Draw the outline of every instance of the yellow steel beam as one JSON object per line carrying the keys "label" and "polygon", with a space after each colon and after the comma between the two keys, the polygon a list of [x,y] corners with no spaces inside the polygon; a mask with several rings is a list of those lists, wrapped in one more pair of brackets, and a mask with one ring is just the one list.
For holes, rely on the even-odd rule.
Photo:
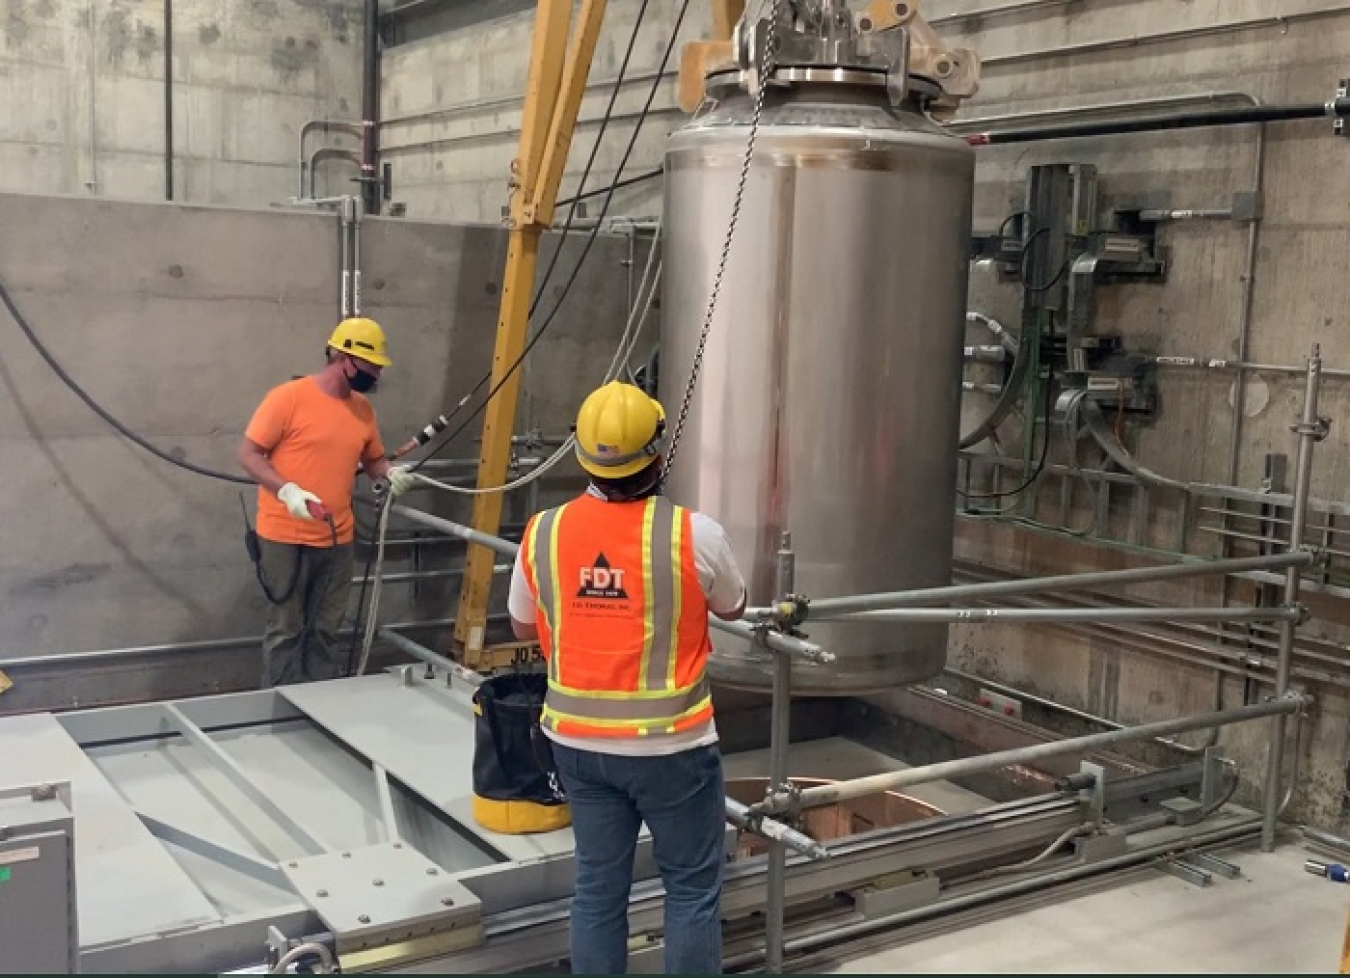
{"label": "yellow steel beam", "polygon": [[743,15],[747,0],[713,0],[712,6],[713,22],[713,32],[710,40],[727,41],[731,40],[734,27]]}
{"label": "yellow steel beam", "polygon": [[[512,204],[507,261],[494,352],[491,389],[497,391],[486,408],[477,484],[481,488],[498,487],[505,482],[511,455],[511,440],[518,403],[520,371],[510,372],[525,347],[541,235],[552,220],[557,193],[606,7],[606,0],[583,0],[570,50],[566,47],[572,0],[540,0],[536,17],[529,79]],[[484,547],[470,546],[467,554],[454,639],[467,655],[483,649],[495,554]],[[475,496],[472,525],[482,532],[496,534],[500,527],[503,498],[499,492]]]}
{"label": "yellow steel beam", "polygon": [[[567,38],[571,19],[572,5],[570,0],[540,0],[537,7],[521,126],[519,156],[512,164],[512,228],[520,228],[523,208],[535,191],[552,121],[556,110],[559,85],[564,69]],[[504,296],[502,308],[506,305]]]}
{"label": "yellow steel beam", "polygon": [[554,124],[550,130],[532,199],[526,203],[525,219],[545,227],[552,226],[557,195],[586,87],[594,52],[607,6],[606,0],[583,0],[563,74],[561,89],[555,109]]}

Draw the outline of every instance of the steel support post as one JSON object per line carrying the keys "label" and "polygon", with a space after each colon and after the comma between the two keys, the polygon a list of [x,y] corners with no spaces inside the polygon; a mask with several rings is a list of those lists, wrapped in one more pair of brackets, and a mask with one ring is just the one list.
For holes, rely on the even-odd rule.
{"label": "steel support post", "polygon": [[[486,407],[477,485],[481,490],[501,487],[508,472],[521,376],[519,365],[526,346],[541,234],[551,224],[558,189],[605,12],[607,0],[582,0],[568,48],[568,28],[573,24],[571,0],[540,0],[537,6],[519,154],[513,166],[514,183],[510,209],[508,250],[493,359],[491,395]],[[464,650],[479,652],[484,646],[492,580],[493,553],[480,546],[470,546],[467,555],[454,638]],[[472,524],[477,530],[494,536],[500,527],[503,499],[500,492],[487,492],[475,497]]]}
{"label": "steel support post", "polygon": [[[790,742],[791,684],[792,657],[787,651],[773,651],[772,693],[768,801],[773,802],[790,797],[791,788],[788,778],[788,758]],[[766,913],[766,973],[782,974],[785,937],[786,872],[786,847],[780,840],[771,840],[768,862]],[[793,593],[795,573],[795,558],[791,548],[791,535],[784,531],[777,557],[776,589],[780,600],[785,600]]]}
{"label": "steel support post", "polygon": [[[1302,551],[1307,519],[1314,448],[1315,444],[1326,436],[1328,422],[1318,416],[1321,375],[1320,347],[1314,344],[1307,366],[1305,393],[1301,418],[1293,428],[1298,437],[1295,478],[1290,526],[1289,551]],[[1280,812],[1288,717],[1280,715],[1271,726],[1263,810],[1262,849],[1269,852],[1274,848],[1276,828]],[[1288,695],[1295,637],[1299,621],[1286,619],[1280,623],[1279,644],[1275,683],[1275,696],[1278,700]],[[1285,607],[1296,607],[1299,601],[1301,578],[1298,568],[1290,566],[1286,571],[1282,600]]]}

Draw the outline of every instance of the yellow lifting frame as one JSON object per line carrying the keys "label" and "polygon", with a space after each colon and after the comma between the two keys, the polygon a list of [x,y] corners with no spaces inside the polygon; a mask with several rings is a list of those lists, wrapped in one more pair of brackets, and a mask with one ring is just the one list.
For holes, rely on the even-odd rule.
{"label": "yellow lifting frame", "polygon": [[[525,348],[541,235],[552,223],[558,191],[607,5],[606,0],[584,0],[572,26],[572,0],[539,0],[536,11],[518,157],[512,165],[508,247],[496,337],[490,390],[497,390],[486,408],[477,483],[480,489],[504,485],[512,453],[512,437],[518,404],[520,371],[507,375]],[[483,650],[495,554],[485,547],[469,545],[454,636],[458,649],[474,658]],[[471,525],[486,534],[499,533],[504,496],[494,492],[476,496]]]}

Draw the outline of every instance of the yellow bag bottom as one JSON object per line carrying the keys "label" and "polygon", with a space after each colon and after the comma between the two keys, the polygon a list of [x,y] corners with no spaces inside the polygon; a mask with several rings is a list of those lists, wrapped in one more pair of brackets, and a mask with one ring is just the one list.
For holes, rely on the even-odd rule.
{"label": "yellow bag bottom", "polygon": [[569,805],[546,805],[524,800],[501,801],[483,798],[475,795],[472,800],[472,813],[476,822],[488,830],[504,834],[528,834],[548,832],[565,828],[571,824],[570,809]]}

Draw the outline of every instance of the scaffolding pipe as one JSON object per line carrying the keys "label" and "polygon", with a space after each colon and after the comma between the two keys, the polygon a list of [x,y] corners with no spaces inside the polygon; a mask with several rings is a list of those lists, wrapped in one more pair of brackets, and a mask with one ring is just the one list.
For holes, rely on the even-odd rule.
{"label": "scaffolding pipe", "polygon": [[[1254,817],[1182,840],[1172,839],[1130,850],[1121,855],[1090,862],[1080,862],[1006,883],[943,899],[929,905],[848,924],[829,926],[818,932],[789,941],[784,949],[788,955],[795,955],[883,931],[892,931],[904,925],[943,913],[948,914],[1032,892],[1039,892],[1061,883],[1151,861],[1171,857],[1203,847],[1236,841],[1259,830],[1259,820]],[[752,965],[763,957],[758,950],[730,957],[724,961],[724,969],[740,969]]]}
{"label": "scaffolding pipe", "polygon": [[378,629],[377,633],[379,637],[398,650],[426,664],[444,670],[450,677],[476,689],[482,683],[485,677],[443,656],[424,646],[409,639],[395,631],[394,626],[385,626]]}
{"label": "scaffolding pipe", "polygon": [[[152,656],[222,652],[251,647],[262,647],[263,636],[243,636],[230,638],[198,640],[147,646],[117,648],[32,656],[0,660],[0,671],[20,670],[25,668],[66,667],[81,665],[97,666],[126,659],[137,659]],[[400,629],[449,628],[455,624],[455,618],[442,618],[423,621],[395,623],[385,627]],[[335,634],[342,638],[350,638],[356,630],[346,627]]]}
{"label": "scaffolding pipe", "polygon": [[918,767],[803,789],[795,798],[785,795],[772,797],[755,809],[774,814],[788,810],[818,807],[942,780],[956,780],[1017,765],[1030,765],[1049,758],[1098,750],[1116,745],[1272,717],[1285,717],[1303,708],[1306,699],[1301,695],[1287,694],[1268,702],[1153,723]]}
{"label": "scaffolding pipe", "polygon": [[[1221,560],[1208,560],[1143,568],[1040,577],[1035,578],[821,599],[811,602],[807,617],[834,616],[858,612],[938,604],[955,599],[982,599],[993,596],[1020,595],[1050,591],[1075,590],[1095,587],[1142,583],[1190,577],[1240,573],[1258,570],[1270,570],[1308,567],[1316,561],[1316,556],[1308,551]],[[774,609],[750,609],[746,618],[757,619],[772,617]]]}
{"label": "scaffolding pipe", "polygon": [[[1307,366],[1307,375],[1301,420],[1293,429],[1299,438],[1296,459],[1295,480],[1289,534],[1289,549],[1296,552],[1302,548],[1307,521],[1314,445],[1326,436],[1326,424],[1318,416],[1321,362],[1319,345],[1314,345]],[[1282,716],[1271,726],[1264,797],[1262,850],[1268,852],[1274,849],[1276,827],[1282,806],[1281,799],[1284,754],[1286,745],[1287,720]],[[1275,697],[1282,697],[1288,694],[1293,660],[1295,634],[1298,622],[1286,620],[1281,623],[1275,682]],[[1297,605],[1300,594],[1301,578],[1296,569],[1288,568],[1283,587],[1283,600],[1287,606]]]}
{"label": "scaffolding pipe", "polygon": [[402,505],[396,504],[391,507],[392,513],[462,540],[483,546],[510,557],[515,557],[519,550],[519,544],[496,536],[490,535],[455,522],[415,509]]}
{"label": "scaffolding pipe", "polygon": [[[484,546],[506,555],[514,557],[520,549],[518,544],[406,506],[396,504],[391,507],[392,513],[466,541]],[[771,630],[765,630],[765,640],[771,649],[788,653],[816,663],[828,663],[834,661],[834,657],[819,646],[801,639]],[[753,641],[758,633],[755,627],[743,620],[729,622],[710,616],[709,623],[713,628]]]}
{"label": "scaffolding pipe", "polygon": [[800,638],[769,629],[760,629],[745,620],[727,621],[710,616],[709,623],[712,628],[752,642],[756,642],[761,634],[769,648],[776,652],[784,652],[818,664],[828,664],[835,661],[835,656],[820,646]]}
{"label": "scaffolding pipe", "polygon": [[1303,610],[1295,606],[1258,608],[1208,607],[1169,608],[1165,607],[1103,608],[891,608],[841,615],[816,616],[818,620],[966,624],[1091,622],[1096,623],[1133,622],[1249,622],[1275,621],[1297,623],[1304,615]]}
{"label": "scaffolding pipe", "polygon": [[800,854],[815,860],[828,858],[829,852],[825,846],[810,837],[775,820],[753,814],[748,806],[728,797],[725,806],[727,820],[741,830],[782,844]]}
{"label": "scaffolding pipe", "polygon": [[[782,652],[773,655],[771,717],[769,761],[769,798],[775,797],[791,790],[788,775],[788,755],[790,741],[792,657]],[[782,974],[785,938],[786,896],[786,847],[775,841],[769,851],[766,882],[765,953],[765,973]],[[791,534],[783,531],[776,559],[775,591],[780,601],[787,601],[795,591],[795,555],[791,547]],[[759,641],[764,649],[766,630],[760,630]]]}
{"label": "scaffolding pipe", "polygon": [[[1025,690],[969,673],[948,665],[943,672],[967,683],[1083,721],[1112,730],[1128,729],[1127,725],[1038,695]],[[1191,746],[1171,738],[1155,738],[1155,742],[1164,747],[1193,756],[1203,756],[1204,748]]]}

